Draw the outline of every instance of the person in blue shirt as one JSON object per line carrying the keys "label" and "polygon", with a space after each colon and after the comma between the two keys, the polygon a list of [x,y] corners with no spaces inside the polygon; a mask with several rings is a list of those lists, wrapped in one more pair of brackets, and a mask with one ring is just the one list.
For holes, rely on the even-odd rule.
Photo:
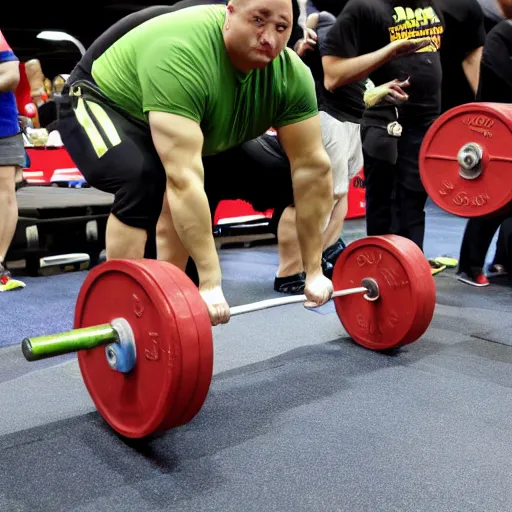
{"label": "person in blue shirt", "polygon": [[5,266],[5,258],[16,229],[18,214],[15,187],[16,174],[20,172],[25,162],[25,155],[23,139],[18,120],[18,114],[16,101],[14,93],[20,80],[19,67],[19,61],[0,31],[0,291],[6,291],[26,286],[22,282],[12,279]]}

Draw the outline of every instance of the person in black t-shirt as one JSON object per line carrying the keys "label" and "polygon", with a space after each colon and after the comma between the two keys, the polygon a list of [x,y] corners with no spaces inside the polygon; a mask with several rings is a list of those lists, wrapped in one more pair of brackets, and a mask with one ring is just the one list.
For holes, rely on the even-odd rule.
{"label": "person in black t-shirt", "polygon": [[463,104],[475,101],[478,84],[481,55],[486,35],[484,23],[484,14],[477,0],[436,0],[444,18],[445,28],[441,50],[442,78],[442,112]]}
{"label": "person in black t-shirt", "polygon": [[[472,218],[467,223],[462,243],[457,278],[461,281],[471,285],[480,287],[489,285],[489,281],[484,273],[485,260],[488,250],[496,231],[500,228],[495,257],[488,271],[489,275],[504,275],[512,266],[512,218],[511,213],[485,218]],[[477,100],[481,102],[512,103],[512,20],[504,20],[497,24],[488,35],[483,51]]]}
{"label": "person in black t-shirt", "polygon": [[[323,57],[326,89],[333,92],[340,86],[368,77],[378,86],[397,80],[408,85],[406,95],[402,89],[364,112],[362,131],[367,208],[366,217],[368,235],[391,234],[393,203],[398,214],[397,233],[414,241],[422,250],[424,241],[426,192],[421,182],[418,166],[418,156],[423,137],[433,120],[439,115],[441,106],[440,90],[442,75],[439,51],[444,30],[441,13],[432,0],[349,0],[329,34],[327,43],[331,53]],[[393,95],[402,101],[398,105],[392,100]]]}

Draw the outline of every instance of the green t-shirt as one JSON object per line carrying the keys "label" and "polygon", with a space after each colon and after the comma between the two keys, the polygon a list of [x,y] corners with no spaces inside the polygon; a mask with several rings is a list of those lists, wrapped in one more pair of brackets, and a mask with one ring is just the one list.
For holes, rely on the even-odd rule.
{"label": "green t-shirt", "polygon": [[92,75],[100,89],[112,100],[131,115],[147,122],[147,112],[162,111],[187,117],[199,123],[204,135],[203,155],[214,154],[260,136],[270,127],[278,128],[307,119],[317,114],[317,103],[313,78],[309,69],[292,50],[286,49],[264,69],[251,71],[247,74],[240,73],[232,66],[226,51],[222,30],[225,18],[225,5],[208,5],[194,7],[158,16],[134,28],[113,44],[93,63]]}

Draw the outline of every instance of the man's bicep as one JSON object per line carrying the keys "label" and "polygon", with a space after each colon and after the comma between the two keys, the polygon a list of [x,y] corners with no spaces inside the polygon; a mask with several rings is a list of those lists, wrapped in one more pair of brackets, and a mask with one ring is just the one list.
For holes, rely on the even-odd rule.
{"label": "man's bicep", "polygon": [[149,123],[154,145],[165,169],[168,178],[178,187],[187,185],[191,178],[203,179],[202,152],[204,137],[199,124],[189,118],[164,112],[152,111],[149,115]]}

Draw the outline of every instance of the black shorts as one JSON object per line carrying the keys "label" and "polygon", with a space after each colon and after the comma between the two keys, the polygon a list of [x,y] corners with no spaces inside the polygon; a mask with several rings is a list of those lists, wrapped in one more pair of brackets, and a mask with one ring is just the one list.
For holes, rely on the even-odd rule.
{"label": "black shorts", "polygon": [[113,108],[108,99],[102,98],[100,93],[82,82],[77,82],[71,87],[71,92],[80,91],[81,96],[69,96],[65,94],[59,101],[59,131],[63,142],[72,159],[91,186],[115,196],[111,212],[125,224],[150,231],[154,229],[161,211],[166,184],[166,174],[152,141],[149,127],[145,124],[129,117]]}

